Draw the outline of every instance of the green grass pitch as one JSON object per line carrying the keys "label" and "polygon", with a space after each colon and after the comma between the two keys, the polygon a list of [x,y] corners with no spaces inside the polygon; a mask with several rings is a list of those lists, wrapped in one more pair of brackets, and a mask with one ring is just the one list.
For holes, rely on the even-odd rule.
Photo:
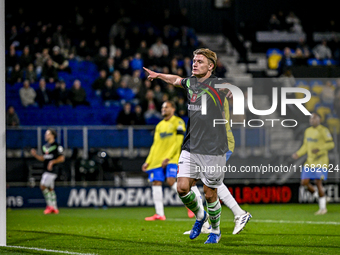
{"label": "green grass pitch", "polygon": [[316,216],[313,214],[318,208],[317,204],[287,204],[285,205],[242,205],[242,208],[251,212],[253,217],[242,232],[236,236],[231,234],[234,226],[232,213],[227,207],[223,205],[221,226],[222,236],[219,244],[204,244],[208,234],[201,234],[196,240],[190,240],[188,235],[182,234],[191,228],[195,220],[187,218],[187,210],[183,207],[165,207],[167,221],[145,222],[144,217],[154,215],[154,207],[122,208],[100,208],[72,209],[60,208],[60,215],[43,215],[43,209],[15,209],[7,211],[7,247],[0,247],[0,254],[287,254],[340,254],[340,204],[328,204],[328,214]]}

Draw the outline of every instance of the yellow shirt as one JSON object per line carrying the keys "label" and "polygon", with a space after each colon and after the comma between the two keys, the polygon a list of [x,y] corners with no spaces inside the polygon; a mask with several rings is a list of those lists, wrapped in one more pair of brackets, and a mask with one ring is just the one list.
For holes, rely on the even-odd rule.
{"label": "yellow shirt", "polygon": [[[295,153],[300,157],[307,153],[307,159],[304,165],[309,165],[314,164],[315,166],[320,164],[322,168],[325,164],[328,167],[329,160],[328,155],[328,150],[334,149],[334,144],[333,139],[328,129],[322,125],[318,125],[317,127],[310,127],[305,130],[303,146],[302,144],[301,148]],[[319,153],[314,153],[311,151],[315,149],[319,149]]]}
{"label": "yellow shirt", "polygon": [[168,121],[164,120],[160,121],[157,125],[155,131],[153,144],[152,145],[148,156],[146,160],[148,164],[147,170],[161,167],[162,163],[164,159],[169,159],[169,164],[173,163],[177,165],[180,154],[184,136],[185,130],[185,122],[181,118],[176,116],[172,116]]}
{"label": "yellow shirt", "polygon": [[224,101],[224,109],[225,119],[228,121],[226,125],[226,129],[228,142],[228,146],[229,150],[233,152],[235,147],[235,142],[233,134],[229,124],[230,120],[229,105],[228,101],[226,98]]}

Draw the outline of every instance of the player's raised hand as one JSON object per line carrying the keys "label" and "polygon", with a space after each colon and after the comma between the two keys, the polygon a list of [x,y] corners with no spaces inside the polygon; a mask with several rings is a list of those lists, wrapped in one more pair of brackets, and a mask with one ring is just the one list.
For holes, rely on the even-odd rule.
{"label": "player's raised hand", "polygon": [[150,69],[143,67],[144,70],[148,73],[148,77],[147,77],[151,82],[154,78],[155,79],[158,77],[158,73],[155,72],[150,70]]}

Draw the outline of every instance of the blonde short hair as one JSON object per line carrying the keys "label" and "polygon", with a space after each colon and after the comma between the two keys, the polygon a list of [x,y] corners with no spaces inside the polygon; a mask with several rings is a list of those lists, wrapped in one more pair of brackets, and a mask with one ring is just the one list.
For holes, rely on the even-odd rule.
{"label": "blonde short hair", "polygon": [[210,61],[214,64],[214,66],[213,70],[215,70],[217,62],[217,57],[216,53],[207,48],[202,48],[195,50],[193,53],[194,56],[200,54],[204,56]]}

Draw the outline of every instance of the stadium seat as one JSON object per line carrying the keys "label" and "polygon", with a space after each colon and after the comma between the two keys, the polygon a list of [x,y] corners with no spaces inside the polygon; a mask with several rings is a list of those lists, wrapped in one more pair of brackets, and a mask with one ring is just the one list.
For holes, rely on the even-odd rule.
{"label": "stadium seat", "polygon": [[[310,90],[310,87],[307,82],[303,81],[299,81],[295,86],[299,88],[303,88],[307,90]],[[303,98],[306,96],[302,93],[300,93],[296,92],[295,95],[296,98]]]}
{"label": "stadium seat", "polygon": [[323,82],[319,80],[312,80],[311,82],[310,80],[310,85],[311,91],[317,94],[318,95],[320,95],[323,90],[324,86]]}
{"label": "stadium seat", "polygon": [[335,129],[336,134],[340,134],[340,119],[335,115],[329,114],[331,115],[327,115],[326,123],[329,129],[332,134],[333,134]]}
{"label": "stadium seat", "polygon": [[320,100],[319,96],[318,96],[314,94],[312,94],[311,99],[307,102],[306,102],[305,106],[307,109],[307,110],[311,112],[314,111],[315,107],[316,104],[320,102]]}
{"label": "stadium seat", "polygon": [[326,66],[337,65],[338,65],[338,62],[333,59],[326,59],[322,60],[322,65]]}
{"label": "stadium seat", "polygon": [[310,58],[307,60],[307,64],[310,66],[318,66],[322,65],[322,61],[319,60],[315,58]]}
{"label": "stadium seat", "polygon": [[321,117],[321,123],[324,123],[326,120],[326,116],[332,112],[331,108],[324,105],[320,103],[317,103],[315,106],[315,110]]}

